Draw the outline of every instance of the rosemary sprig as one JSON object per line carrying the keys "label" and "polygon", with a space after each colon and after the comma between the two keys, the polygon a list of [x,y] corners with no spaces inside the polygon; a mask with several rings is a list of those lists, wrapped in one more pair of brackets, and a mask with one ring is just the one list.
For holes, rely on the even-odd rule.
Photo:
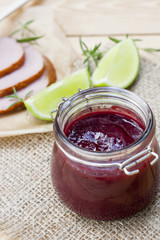
{"label": "rosemary sprig", "polygon": [[[152,48],[139,48],[142,50],[148,52],[160,52],[160,49]],[[108,37],[110,40],[116,43],[122,42],[121,41],[121,40],[111,37]],[[140,39],[132,39],[135,41],[143,41]],[[126,39],[128,36],[129,35],[126,35]]]}
{"label": "rosemary sprig", "polygon": [[12,104],[8,107],[8,109],[15,105],[16,104],[20,102],[24,103],[24,101],[28,98],[29,98],[33,91],[34,90],[29,91],[25,96],[24,99],[18,96],[17,92],[15,87],[13,87],[13,91],[14,93],[10,95],[4,96],[7,98],[11,98],[9,99],[13,100],[17,99],[17,101]]}
{"label": "rosemary sprig", "polygon": [[36,33],[28,26],[31,24],[36,20],[31,19],[33,20],[26,21],[28,22],[23,23],[20,21],[17,22],[19,23],[21,27],[12,32],[9,36],[11,37],[18,33],[19,32],[21,32],[21,38],[17,39],[16,40],[16,41],[21,43],[28,42],[37,42],[35,41],[43,37],[45,35],[36,36]]}
{"label": "rosemary sprig", "polygon": [[13,92],[15,92],[11,95],[8,95],[4,97],[9,98],[18,99],[18,102],[23,102],[24,100],[18,96],[17,92],[15,87],[13,87]]}
{"label": "rosemary sprig", "polygon": [[95,45],[93,49],[89,49],[87,45],[83,42],[85,41],[82,41],[81,37],[79,37],[79,41],[82,52],[85,57],[86,57],[84,61],[83,60],[83,64],[86,64],[87,62],[87,66],[90,73],[91,73],[91,63],[93,61],[97,67],[98,64],[98,61],[102,58],[103,54],[99,49],[101,45],[101,43],[100,43],[96,45]]}

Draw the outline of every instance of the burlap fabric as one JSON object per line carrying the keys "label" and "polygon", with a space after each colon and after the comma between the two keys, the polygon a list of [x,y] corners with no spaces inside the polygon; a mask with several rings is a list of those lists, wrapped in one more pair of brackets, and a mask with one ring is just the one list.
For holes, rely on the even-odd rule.
{"label": "burlap fabric", "polygon": [[[52,132],[48,133],[34,134],[3,138],[0,139],[1,164],[0,165],[0,229],[10,236],[10,239],[33,240],[65,240],[72,239],[81,240],[124,239],[160,239],[160,192],[157,196],[155,202],[144,211],[130,218],[117,221],[95,221],[82,218],[73,213],[60,202],[51,184],[50,171],[50,164],[51,152],[54,140]],[[155,115],[157,122],[157,136],[159,141],[160,139],[160,79],[160,66],[144,56],[141,61],[141,67],[139,76],[130,90],[132,90],[147,101],[151,107]]]}

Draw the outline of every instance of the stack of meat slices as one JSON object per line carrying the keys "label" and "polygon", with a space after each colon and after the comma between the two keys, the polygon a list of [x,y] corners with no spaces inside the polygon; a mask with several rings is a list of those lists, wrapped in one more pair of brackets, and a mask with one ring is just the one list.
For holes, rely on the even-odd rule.
{"label": "stack of meat slices", "polygon": [[[8,98],[5,96],[13,94],[13,88],[15,88],[18,96],[23,99],[30,93],[30,95],[33,95],[45,88],[52,83],[56,82],[56,73],[54,68],[52,64],[47,57],[42,56],[36,49],[33,45],[29,44],[22,44],[18,42],[12,38],[5,37],[1,37],[0,40],[0,114],[9,112],[24,107],[23,102],[18,102],[17,98]],[[12,104],[16,102],[16,104]]]}

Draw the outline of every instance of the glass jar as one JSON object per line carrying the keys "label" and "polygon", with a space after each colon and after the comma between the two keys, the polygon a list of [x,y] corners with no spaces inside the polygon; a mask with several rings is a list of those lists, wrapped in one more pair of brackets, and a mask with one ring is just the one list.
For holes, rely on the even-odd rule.
{"label": "glass jar", "polygon": [[[100,87],[81,91],[68,99],[63,99],[63,102],[59,105],[53,128],[55,138],[52,155],[51,166],[51,175],[53,184],[62,202],[68,206],[72,210],[78,214],[87,218],[101,220],[110,220],[122,218],[132,215],[147,207],[149,203],[153,201],[158,188],[159,180],[159,160],[158,162],[159,148],[155,135],[155,120],[151,110],[147,103],[130,91],[122,89],[105,87]],[[135,142],[127,147],[115,151],[105,152],[97,152],[84,149],[77,146],[70,142],[63,132],[67,126],[79,116],[96,111],[100,112],[108,109],[113,113],[120,113],[139,121],[143,122],[145,129],[142,136]]]}

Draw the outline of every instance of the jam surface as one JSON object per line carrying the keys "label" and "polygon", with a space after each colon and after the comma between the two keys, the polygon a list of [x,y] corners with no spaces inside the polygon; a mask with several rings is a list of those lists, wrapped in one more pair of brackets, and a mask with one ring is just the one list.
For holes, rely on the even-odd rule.
{"label": "jam surface", "polygon": [[112,113],[104,112],[93,112],[88,114],[87,114],[78,118],[74,121],[70,123],[68,127],[65,129],[65,133],[69,140],[76,145],[85,149],[93,151],[113,151],[121,149],[131,144],[137,140],[142,136],[144,129],[139,123],[132,119],[124,115]]}

